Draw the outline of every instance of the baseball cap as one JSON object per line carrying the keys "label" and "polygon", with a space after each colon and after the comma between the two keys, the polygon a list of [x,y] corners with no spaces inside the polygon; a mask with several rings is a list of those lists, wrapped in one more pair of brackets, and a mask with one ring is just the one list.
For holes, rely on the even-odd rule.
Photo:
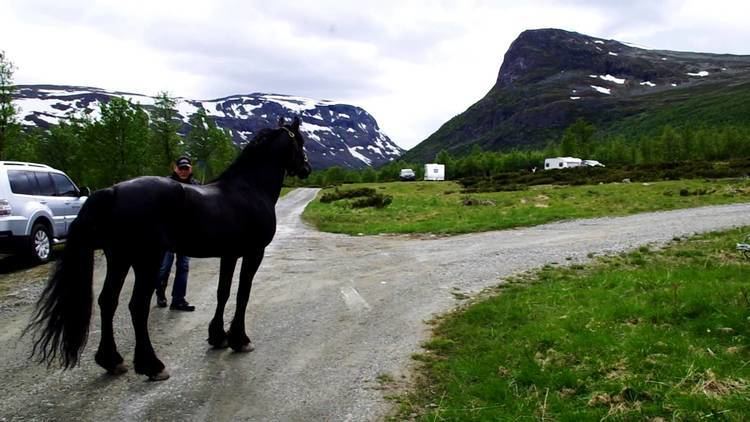
{"label": "baseball cap", "polygon": [[183,167],[192,167],[190,158],[186,156],[180,156],[175,162],[175,163],[178,168]]}

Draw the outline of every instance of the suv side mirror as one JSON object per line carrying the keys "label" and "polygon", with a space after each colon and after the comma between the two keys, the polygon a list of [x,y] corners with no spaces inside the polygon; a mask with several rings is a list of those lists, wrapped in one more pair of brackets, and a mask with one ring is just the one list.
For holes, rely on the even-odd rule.
{"label": "suv side mirror", "polygon": [[87,187],[86,187],[79,188],[78,197],[84,196],[88,197],[91,196],[91,192],[89,188]]}

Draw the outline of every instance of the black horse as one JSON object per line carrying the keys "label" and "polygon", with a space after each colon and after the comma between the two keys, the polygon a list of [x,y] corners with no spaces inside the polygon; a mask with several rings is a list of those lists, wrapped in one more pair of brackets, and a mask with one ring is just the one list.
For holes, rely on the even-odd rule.
{"label": "black horse", "polygon": [[[230,166],[214,182],[201,186],[181,184],[166,177],[139,177],[96,192],[89,198],[72,224],[65,249],[38,302],[35,314],[27,329],[35,334],[31,355],[50,365],[57,359],[66,370],[77,365],[87,340],[93,304],[93,251],[103,248],[107,263],[107,273],[98,301],[101,311],[101,341],[95,357],[96,362],[111,374],[120,374],[128,370],[117,350],[113,334],[113,318],[122,286],[130,268],[134,268],[135,282],[129,308],[135,332],[134,370],[156,381],[170,377],[164,365],[157,357],[150,341],[147,325],[151,300],[163,255],[166,250],[193,257],[221,257],[216,312],[209,326],[209,343],[216,348],[229,347],[239,352],[250,352],[253,348],[245,330],[245,314],[253,278],[276,229],[275,207],[285,174],[306,178],[312,171],[303,148],[304,140],[299,130],[300,120],[296,117],[290,125],[285,125],[282,117],[278,128],[261,130]],[[236,263],[239,257],[243,258],[239,280],[236,310],[228,331],[224,331],[223,315]]]}

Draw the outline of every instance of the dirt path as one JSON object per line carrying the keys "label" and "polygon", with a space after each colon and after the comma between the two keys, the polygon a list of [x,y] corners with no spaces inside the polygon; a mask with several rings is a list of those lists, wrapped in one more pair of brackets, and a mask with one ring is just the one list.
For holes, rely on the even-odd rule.
{"label": "dirt path", "polygon": [[[187,298],[199,308],[193,313],[179,313],[153,307],[149,326],[157,352],[173,374],[170,380],[154,384],[131,372],[118,378],[107,377],[93,361],[99,325],[96,320],[80,367],[70,371],[50,370],[27,361],[28,340],[17,340],[31,312],[30,300],[39,290],[11,294],[0,308],[0,420],[251,420],[306,421],[379,420],[391,408],[379,388],[378,375],[400,376],[428,333],[424,321],[457,305],[456,293],[471,293],[499,283],[502,277],[549,263],[583,262],[590,253],[614,253],[648,243],[663,243],[677,236],[750,224],[750,204],[724,206],[549,224],[537,227],[435,239],[416,239],[405,236],[352,237],[314,232],[300,221],[299,215],[316,190],[302,189],[290,193],[278,204],[279,228],[255,281],[247,317],[249,333],[257,348],[250,355],[210,350],[206,342],[207,326],[214,308],[218,259],[194,259],[192,265]],[[126,304],[130,293],[127,289],[122,296],[115,324],[120,350],[129,364],[132,357],[133,337]],[[103,276],[103,263],[97,260],[96,292]]]}

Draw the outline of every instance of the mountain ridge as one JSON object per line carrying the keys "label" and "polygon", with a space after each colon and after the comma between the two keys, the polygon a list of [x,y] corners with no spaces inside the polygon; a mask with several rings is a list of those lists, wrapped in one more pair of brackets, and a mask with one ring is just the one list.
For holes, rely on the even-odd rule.
{"label": "mountain ridge", "polygon": [[[318,169],[336,166],[355,169],[381,165],[399,158],[405,151],[391,141],[387,135],[381,131],[375,119],[362,108],[328,100],[319,100],[283,94],[254,93],[250,94],[236,94],[209,100],[195,100],[177,96],[176,112],[181,123],[180,134],[184,135],[190,130],[189,117],[202,107],[219,127],[228,131],[237,145],[241,146],[252,139],[253,135],[263,128],[274,126],[280,117],[301,116],[303,123],[301,128],[307,140],[305,147],[312,165]],[[21,111],[19,116],[23,126],[46,129],[73,116],[83,114],[93,118],[99,118],[99,106],[114,97],[122,97],[141,105],[147,112],[154,106],[154,97],[136,93],[120,91],[111,91],[95,87],[67,85],[39,84],[35,85],[16,85],[13,102]]]}
{"label": "mountain ridge", "polygon": [[[626,119],[644,121],[650,119],[649,114],[659,114],[671,105],[680,104],[695,95],[704,96],[708,92],[712,101],[727,86],[737,85],[743,94],[750,88],[750,55],[684,52],[641,48],[615,40],[610,40],[558,29],[547,28],[523,31],[506,51],[494,85],[483,98],[444,124],[430,136],[405,154],[404,160],[432,160],[439,151],[445,150],[455,155],[461,155],[477,145],[486,150],[499,150],[539,148],[559,140],[565,128],[579,118],[592,122],[603,131]],[[720,94],[731,97],[736,94],[735,90]]]}

